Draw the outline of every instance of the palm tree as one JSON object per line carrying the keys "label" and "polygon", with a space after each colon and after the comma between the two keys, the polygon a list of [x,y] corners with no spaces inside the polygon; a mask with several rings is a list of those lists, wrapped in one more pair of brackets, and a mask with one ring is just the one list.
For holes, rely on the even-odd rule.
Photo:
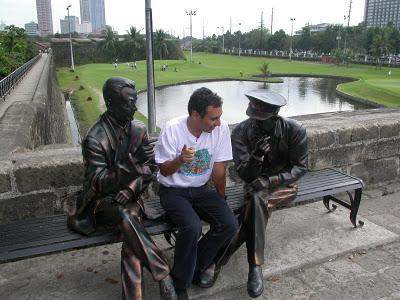
{"label": "palm tree", "polygon": [[135,61],[138,57],[137,53],[138,53],[144,49],[144,40],[141,34],[140,35],[140,30],[138,31],[135,27],[131,26],[128,31],[128,35],[126,41],[128,47],[132,56],[133,61]]}
{"label": "palm tree", "polygon": [[265,62],[259,67],[259,69],[261,72],[264,78],[264,88],[266,87],[266,83],[267,77],[271,76],[270,75],[269,67],[269,63]]}
{"label": "palm tree", "polygon": [[168,53],[168,48],[166,40],[167,36],[167,35],[162,29],[155,31],[155,35],[154,39],[155,43],[154,49],[155,47],[155,55],[157,59],[162,59],[166,58],[169,52]]}
{"label": "palm tree", "polygon": [[380,33],[376,34],[373,38],[372,43],[369,48],[370,52],[375,59],[376,65],[376,69],[377,69],[379,64],[379,68],[381,68],[381,63],[380,58],[388,53],[388,43],[387,36],[384,31]]}
{"label": "palm tree", "polygon": [[119,43],[118,38],[114,33],[110,27],[107,27],[105,32],[105,36],[103,41],[99,43],[100,48],[105,51],[109,54],[111,54],[112,58],[116,58],[117,52],[118,46],[119,48]]}

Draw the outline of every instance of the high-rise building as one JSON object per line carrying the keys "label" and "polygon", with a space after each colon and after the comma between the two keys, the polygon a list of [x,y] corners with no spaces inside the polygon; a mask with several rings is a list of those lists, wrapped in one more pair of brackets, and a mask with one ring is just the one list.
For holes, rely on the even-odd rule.
{"label": "high-rise building", "polygon": [[88,34],[92,32],[92,26],[91,22],[85,22],[87,21],[80,23],[78,28],[79,28],[77,32],[79,33]]}
{"label": "high-rise building", "polygon": [[24,25],[26,34],[29,36],[37,36],[39,34],[38,29],[38,24],[32,21],[28,23],[27,23]]}
{"label": "high-rise building", "polygon": [[53,24],[52,17],[51,0],[36,0],[37,14],[39,33],[39,34],[43,36],[53,34]]}
{"label": "high-rise building", "polygon": [[82,23],[87,22],[91,22],[90,11],[90,0],[80,0],[80,11],[81,21]]}
{"label": "high-rise building", "polygon": [[93,32],[98,33],[99,33],[106,28],[105,13],[105,9],[104,0],[89,0],[90,14],[90,21],[92,24],[92,28]]}
{"label": "high-rise building", "polygon": [[0,31],[4,31],[7,25],[2,21],[0,21]]}
{"label": "high-rise building", "polygon": [[400,28],[400,0],[366,0],[365,2],[364,21],[368,27],[382,27],[388,25],[389,22],[392,22],[395,27]]}
{"label": "high-rise building", "polygon": [[[61,19],[60,22],[60,28],[61,34],[69,34],[69,27],[70,25],[71,27],[71,33],[76,32],[80,33],[80,29],[79,18],[75,16],[69,16],[68,20],[68,16],[65,16],[64,20]],[[70,19],[71,24],[69,25],[69,18]]]}

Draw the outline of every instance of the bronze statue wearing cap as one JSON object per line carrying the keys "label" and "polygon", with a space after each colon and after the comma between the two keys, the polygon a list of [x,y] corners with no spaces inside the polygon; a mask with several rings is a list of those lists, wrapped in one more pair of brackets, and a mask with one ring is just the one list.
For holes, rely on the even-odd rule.
{"label": "bronze statue wearing cap", "polygon": [[266,226],[272,210],[276,207],[291,202],[297,196],[297,188],[296,181],[305,173],[308,154],[306,129],[293,119],[284,118],[278,115],[281,106],[286,105],[286,99],[278,93],[263,90],[248,93],[249,104],[246,114],[250,117],[236,126],[232,133],[232,144],[235,167],[240,177],[245,183],[245,205],[241,208],[240,217],[240,230],[221,259],[219,265],[226,264],[231,254],[235,251],[246,241],[249,267],[247,286],[248,293],[251,297],[255,298],[261,295],[264,289],[262,271],[261,267],[264,262],[264,250]]}
{"label": "bronze statue wearing cap", "polygon": [[122,295],[124,299],[142,299],[141,279],[142,275],[142,266],[147,267],[155,281],[159,282],[161,299],[176,299],[176,295],[170,275],[170,268],[165,257],[153,241],[142,225],[141,220],[145,217],[143,203],[140,197],[151,181],[155,166],[153,147],[152,141],[148,137],[145,126],[140,122],[132,120],[134,114],[137,110],[136,105],[137,96],[134,82],[125,78],[114,77],[107,80],[103,87],[103,96],[108,109],[89,130],[82,144],[82,151],[85,171],[84,178],[83,190],[78,198],[75,212],[68,217],[68,224],[70,228],[82,234],[88,235],[94,232],[98,226],[109,226],[119,229],[123,242],[121,253],[121,269]]}

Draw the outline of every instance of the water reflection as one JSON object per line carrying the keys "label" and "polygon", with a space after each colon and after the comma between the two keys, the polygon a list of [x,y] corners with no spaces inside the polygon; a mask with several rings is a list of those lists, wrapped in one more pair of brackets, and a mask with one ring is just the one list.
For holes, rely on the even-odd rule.
{"label": "water reflection", "polygon": [[[243,95],[249,91],[263,88],[263,83],[248,81],[219,81],[217,82],[208,82],[188,84],[164,88],[156,91],[156,111],[157,125],[162,126],[167,121],[172,118],[180,115],[187,114],[187,104],[191,94],[198,88],[205,86],[216,92],[222,97],[224,102],[223,109],[223,117],[230,125],[241,121],[247,118],[245,113],[248,103],[248,99]],[[288,105],[282,108],[280,114],[283,116],[289,116],[311,114],[336,111],[343,111],[368,108],[367,106],[348,102],[342,98],[336,95],[335,90],[337,85],[343,81],[335,79],[321,78],[285,77],[283,83],[279,83],[267,84],[267,88],[284,95],[288,100]],[[147,97],[146,93],[141,93],[138,98],[138,107],[140,112],[147,116]]]}

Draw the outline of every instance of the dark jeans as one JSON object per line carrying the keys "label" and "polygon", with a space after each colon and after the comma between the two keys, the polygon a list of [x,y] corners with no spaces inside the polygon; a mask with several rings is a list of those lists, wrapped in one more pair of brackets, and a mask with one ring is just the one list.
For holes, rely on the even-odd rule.
{"label": "dark jeans", "polygon": [[[177,288],[186,288],[191,285],[195,271],[202,272],[213,263],[219,251],[226,247],[238,230],[238,223],[233,213],[227,204],[224,198],[220,196],[217,192],[206,185],[201,187],[187,188],[181,188],[167,187],[160,185],[160,198],[161,204],[171,220],[178,228],[178,232],[176,239],[174,265],[171,273],[174,279],[174,283]],[[201,219],[210,224],[210,229],[199,241],[202,231],[202,224]]]}

